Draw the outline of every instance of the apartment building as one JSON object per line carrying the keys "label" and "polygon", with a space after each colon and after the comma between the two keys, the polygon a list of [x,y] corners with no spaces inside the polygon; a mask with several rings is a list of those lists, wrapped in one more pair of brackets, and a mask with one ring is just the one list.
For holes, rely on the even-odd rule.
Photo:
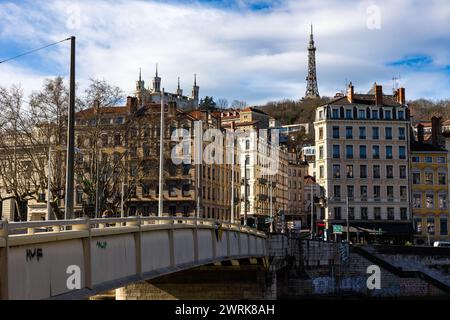
{"label": "apartment building", "polygon": [[408,180],[409,167],[408,162],[410,131],[409,111],[405,101],[405,91],[402,87],[393,95],[383,95],[382,86],[376,85],[366,94],[356,94],[351,82],[346,95],[316,109],[315,133],[316,141],[316,173],[317,183],[321,186],[320,195],[324,200],[320,210],[320,220],[324,223],[328,238],[332,233],[333,224],[346,226],[348,220],[351,227],[358,231],[350,234],[353,241],[381,241],[401,243],[409,239],[412,230],[410,202],[410,192]]}
{"label": "apartment building", "polygon": [[[138,99],[129,97],[126,106],[109,108],[87,109],[77,114],[77,143],[81,156],[80,162],[84,164],[84,171],[80,173],[76,182],[77,187],[76,208],[79,214],[86,214],[86,209],[94,207],[96,200],[85,193],[82,182],[99,179],[100,197],[109,196],[107,202],[96,199],[103,204],[98,210],[102,212],[107,209],[117,212],[117,197],[125,195],[126,215],[156,215],[158,211],[159,187],[159,178],[160,104],[149,103],[141,106]],[[198,111],[186,112],[179,109],[174,101],[165,105],[164,170],[163,211],[164,216],[194,216],[198,214],[202,217],[231,220],[231,165],[226,164],[226,146],[224,142],[223,158],[220,164],[194,164],[195,146],[195,122],[201,121],[203,125],[202,132],[211,128],[220,129],[220,119],[210,113]],[[190,164],[175,164],[172,160],[172,151],[176,144],[172,139],[173,132],[177,129],[187,130],[191,139]],[[239,181],[240,175],[239,164],[235,165],[235,196],[239,196]],[[115,211],[113,205],[108,206],[109,198],[116,199]],[[239,207],[236,203],[235,212],[236,219],[239,215]],[[120,191],[121,183],[126,187]],[[208,143],[202,143],[205,149]],[[105,175],[111,179],[104,179]]]}
{"label": "apartment building", "polygon": [[414,239],[416,244],[430,244],[434,241],[449,239],[449,216],[448,199],[449,195],[448,176],[448,150],[446,150],[441,138],[441,122],[439,118],[433,116],[432,121],[432,130],[431,134],[432,138],[430,142],[424,142],[425,129],[421,124],[418,127],[417,141],[412,142],[411,147],[411,177],[413,214],[415,234]]}

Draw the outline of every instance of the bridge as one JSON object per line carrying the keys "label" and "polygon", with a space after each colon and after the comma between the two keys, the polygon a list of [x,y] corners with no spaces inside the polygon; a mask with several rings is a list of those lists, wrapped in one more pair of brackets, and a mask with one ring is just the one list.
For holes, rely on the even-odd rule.
{"label": "bridge", "polygon": [[0,222],[0,299],[84,299],[102,292],[126,286],[140,281],[153,279],[197,267],[230,260],[266,257],[266,233],[238,224],[207,219],[172,217],[130,217],[128,218],[88,219],[15,223]]}

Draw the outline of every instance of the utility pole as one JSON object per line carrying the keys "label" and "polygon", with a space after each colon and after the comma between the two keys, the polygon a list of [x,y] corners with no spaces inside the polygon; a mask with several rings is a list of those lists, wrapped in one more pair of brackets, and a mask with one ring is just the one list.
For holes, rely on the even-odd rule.
{"label": "utility pole", "polygon": [[231,172],[232,177],[231,178],[232,182],[231,187],[231,215],[230,220],[231,218],[231,223],[235,223],[235,216],[234,218],[235,213],[234,212],[235,208],[235,204],[234,200],[235,194],[234,190],[235,186],[235,134],[235,124],[233,121],[231,125],[232,134],[232,138],[233,140],[231,148],[232,157]]}
{"label": "utility pole", "polygon": [[245,190],[244,195],[244,226],[247,226],[247,205],[248,197],[247,178],[247,156],[244,161],[245,162],[244,169],[245,170],[244,175],[244,186]]}
{"label": "utility pole", "polygon": [[70,74],[70,87],[68,121],[67,144],[67,152],[66,175],[66,180],[65,213],[65,220],[69,219],[73,217],[74,209],[74,173],[75,133],[75,52],[76,39],[73,35],[71,38],[71,51]]}
{"label": "utility pole", "polygon": [[50,144],[49,150],[48,167],[48,172],[47,185],[48,183],[47,190],[47,214],[46,219],[48,222],[51,218],[51,206],[50,202],[51,194],[51,186],[50,188],[51,180],[51,157],[52,149]]}
{"label": "utility pole", "polygon": [[274,232],[273,223],[273,187],[272,180],[272,176],[269,172],[268,178],[269,176],[269,186],[270,206],[270,220],[271,218],[270,227],[270,233],[272,233]]}
{"label": "utility pole", "polygon": [[163,185],[164,161],[164,131],[165,133],[164,124],[164,114],[165,110],[164,103],[164,94],[165,96],[164,89],[163,89],[161,93],[161,112],[160,135],[160,156],[159,179],[159,198],[158,213],[158,217],[163,217],[163,194],[164,190]]}
{"label": "utility pole", "polygon": [[314,184],[311,184],[311,201],[310,199],[311,205],[311,239],[315,238],[314,237],[314,194],[315,188]]}
{"label": "utility pole", "polygon": [[195,122],[194,129],[194,141],[195,157],[194,162],[196,173],[196,182],[197,204],[196,217],[199,218],[203,215],[201,214],[202,208],[202,199],[203,195],[202,186],[203,155],[203,123],[200,119],[200,121]]}
{"label": "utility pole", "polygon": [[125,214],[124,213],[124,201],[125,183],[123,180],[121,187],[121,218],[124,218]]}

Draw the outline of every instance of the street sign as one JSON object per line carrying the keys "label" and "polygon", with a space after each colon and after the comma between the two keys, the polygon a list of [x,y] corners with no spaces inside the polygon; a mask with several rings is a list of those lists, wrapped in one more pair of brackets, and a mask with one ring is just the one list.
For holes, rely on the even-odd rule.
{"label": "street sign", "polygon": [[339,225],[333,225],[333,233],[338,234],[342,234],[343,232],[343,226]]}

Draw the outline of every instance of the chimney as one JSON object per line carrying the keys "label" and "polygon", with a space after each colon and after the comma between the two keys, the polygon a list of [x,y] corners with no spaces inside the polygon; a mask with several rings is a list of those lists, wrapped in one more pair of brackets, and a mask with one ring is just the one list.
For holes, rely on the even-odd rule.
{"label": "chimney", "polygon": [[354,85],[353,87],[352,83],[351,81],[348,87],[347,94],[347,98],[349,102],[349,103],[353,103],[354,101]]}
{"label": "chimney", "polygon": [[138,99],[134,97],[127,97],[127,107],[132,113],[137,111]]}
{"label": "chimney", "polygon": [[420,143],[424,143],[424,126],[421,124],[420,123],[417,127],[417,131],[418,141]]}
{"label": "chimney", "polygon": [[405,88],[399,88],[398,91],[398,103],[402,104],[403,105],[407,104],[406,103]]}
{"label": "chimney", "polygon": [[441,144],[442,127],[441,126],[441,118],[439,117],[433,116],[431,120],[432,124],[432,144],[435,146],[440,146]]}
{"label": "chimney", "polygon": [[383,103],[383,95],[382,86],[378,85],[375,85],[375,99],[376,105],[382,105]]}

